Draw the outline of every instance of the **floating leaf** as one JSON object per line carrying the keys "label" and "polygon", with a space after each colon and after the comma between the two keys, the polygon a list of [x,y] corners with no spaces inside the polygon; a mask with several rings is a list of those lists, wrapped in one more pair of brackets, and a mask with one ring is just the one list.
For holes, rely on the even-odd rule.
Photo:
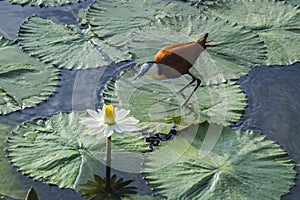
{"label": "floating leaf", "polygon": [[300,5],[300,0],[287,0],[287,4],[288,3],[296,5]]}
{"label": "floating leaf", "polygon": [[[281,195],[289,192],[289,188],[294,185],[293,181],[295,177],[295,173],[292,161],[287,157],[287,153],[281,149],[279,145],[256,132],[250,131],[233,130],[230,128],[224,128],[220,127],[219,131],[207,133],[213,124],[204,123],[204,124],[193,126],[184,130],[173,140],[159,150],[149,154],[145,166],[144,172],[149,183],[159,194],[166,195],[170,199],[203,199],[207,200],[214,199],[248,199],[279,199]],[[212,143],[212,148],[208,151],[203,148],[208,143]],[[206,137],[212,138],[206,141]]]}
{"label": "floating leaf", "polygon": [[38,6],[54,6],[68,4],[76,2],[78,2],[81,0],[10,0],[11,3],[23,5],[29,5],[27,4]]}
{"label": "floating leaf", "polygon": [[13,42],[7,40],[3,38],[0,38],[0,114],[5,114],[28,107],[31,107],[45,100],[50,95],[54,93],[57,86],[59,71],[55,69],[52,65],[45,65],[37,60],[29,56],[23,52],[21,50],[17,45],[13,45]]}
{"label": "floating leaf", "polygon": [[[8,153],[12,163],[25,173],[36,180],[43,180],[51,184],[55,184],[61,187],[66,187],[78,189],[78,185],[93,177],[93,174],[100,172],[98,160],[103,160],[105,153],[105,138],[97,140],[93,137],[84,135],[85,127],[79,123],[79,118],[87,115],[74,113],[67,114],[63,113],[56,114],[49,120],[39,120],[35,123],[26,123],[20,126],[9,139],[9,144]],[[125,134],[126,141],[130,142],[137,142],[133,145],[127,145],[125,141],[120,142],[118,138],[113,138],[112,143],[113,157],[118,155],[113,154],[116,151],[123,153],[131,154],[140,152],[139,145],[145,146],[145,142],[136,140],[130,141]],[[114,169],[114,158],[111,165]],[[123,164],[126,165],[126,163],[123,158]],[[132,138],[135,136],[127,136]],[[132,148],[131,151],[127,149]],[[103,157],[97,157],[99,155]]]}
{"label": "floating leaf", "polygon": [[173,121],[176,121],[179,130],[194,123],[199,123],[207,120],[221,124],[228,125],[238,120],[241,116],[245,106],[245,95],[237,84],[232,82],[211,86],[204,86],[200,87],[190,101],[190,105],[186,107],[180,107],[180,104],[185,101],[186,96],[192,91],[193,86],[185,90],[183,94],[176,94],[175,91],[182,87],[190,81],[190,77],[184,76],[176,79],[172,79],[161,81],[154,80],[147,77],[143,77],[134,83],[132,83],[132,79],[138,71],[132,68],[124,73],[120,78],[115,81],[114,86],[114,90],[106,90],[104,93],[105,100],[110,101],[116,106],[124,109],[131,110],[131,115],[140,120],[140,124],[141,128],[153,133],[160,132],[165,133],[169,132]]}
{"label": "floating leaf", "polygon": [[[137,28],[143,26],[147,26],[158,17],[168,14],[178,13],[187,15],[198,11],[196,8],[188,5],[181,2],[177,2],[154,0],[149,0],[145,1],[141,0],[138,1],[134,0],[116,0],[112,1],[106,0],[100,0],[89,8],[86,16],[88,21],[89,21],[93,31],[100,37],[103,38],[109,37],[117,34],[121,34],[133,28]],[[123,40],[126,41],[126,38]]]}
{"label": "floating leaf", "polygon": [[28,179],[26,179],[12,167],[5,153],[6,146],[5,141],[6,137],[10,134],[9,129],[5,126],[1,124],[0,125],[0,178],[1,176],[0,183],[0,193],[1,195],[10,196],[11,198],[18,199],[24,199],[25,196],[28,189],[31,185],[32,181]]}
{"label": "floating leaf", "polygon": [[[241,75],[246,74],[253,66],[264,63],[266,59],[266,49],[258,34],[246,28],[224,20],[220,20],[213,18],[209,19],[193,15],[196,8],[183,3],[180,9],[187,7],[187,12],[179,10],[179,2],[155,1],[119,1],[112,2],[101,1],[91,7],[88,11],[86,17],[90,23],[93,31],[102,38],[109,44],[116,47],[122,51],[131,53],[134,60],[140,63],[152,60],[157,51],[164,46],[175,43],[195,41],[201,37],[206,33],[209,33],[209,39],[214,46],[207,49],[207,54],[201,55],[194,67],[204,76],[210,74],[206,84],[218,83],[233,78],[237,78]],[[124,20],[124,13],[128,13],[126,17]],[[171,15],[178,14],[175,16]]]}
{"label": "floating leaf", "polygon": [[[74,25],[63,25],[57,24],[48,19],[44,19],[39,17],[35,16],[31,17],[21,25],[18,37],[23,50],[30,53],[30,55],[38,57],[42,61],[46,63],[51,63],[59,67],[62,67],[70,69],[95,68],[101,66],[107,65],[114,61],[125,58],[122,53],[111,47],[110,47],[98,39],[88,30],[80,30]],[[107,59],[107,55],[112,56]],[[100,49],[100,50],[96,48],[97,45]]]}
{"label": "floating leaf", "polygon": [[234,78],[239,78],[241,74],[246,74],[254,66],[263,63],[266,58],[266,51],[265,44],[262,42],[257,34],[246,28],[226,21],[215,18],[205,18],[197,16],[190,16],[188,19],[182,16],[170,17],[165,17],[160,19],[159,24],[162,27],[168,27],[169,29],[173,29],[180,33],[187,35],[194,40],[196,40],[203,36],[205,33],[209,33],[209,38],[207,39],[211,41],[212,46],[206,50],[207,54],[201,54],[195,67],[198,71],[203,72],[202,76],[208,76],[205,74],[210,74],[213,70],[218,71],[214,74],[215,76],[222,75],[226,80]]}
{"label": "floating leaf", "polygon": [[287,4],[284,2],[268,0],[256,0],[252,1],[246,0],[239,0],[237,1],[227,0],[225,1],[220,1],[208,7],[204,12],[207,15],[220,17],[247,27],[257,32],[266,43],[268,51],[268,59],[265,63],[270,65],[277,64],[287,65],[299,61],[300,53],[300,44],[299,40],[300,32],[300,11],[299,6],[294,6]]}
{"label": "floating leaf", "polygon": [[16,41],[9,40],[1,36],[0,39],[0,48],[13,45],[16,44]]}
{"label": "floating leaf", "polygon": [[106,40],[109,44],[118,48],[123,51],[127,51],[133,54],[133,59],[139,63],[145,62],[153,59],[154,55],[163,47],[170,44],[195,41],[201,38],[205,33],[209,33],[208,39],[213,46],[207,48],[206,51],[201,53],[193,68],[198,72],[206,84],[216,84],[232,78],[237,78],[246,73],[253,67],[264,62],[266,58],[266,51],[265,46],[257,34],[250,30],[227,21],[215,19],[208,19],[196,16],[185,17],[180,15],[172,17],[170,16],[161,17],[158,22],[149,27],[145,27],[138,30],[133,30],[129,33],[117,35]]}

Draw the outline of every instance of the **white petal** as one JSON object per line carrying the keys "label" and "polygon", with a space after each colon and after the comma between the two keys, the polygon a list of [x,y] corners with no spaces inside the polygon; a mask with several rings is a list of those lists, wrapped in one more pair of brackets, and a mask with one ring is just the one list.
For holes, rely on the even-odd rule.
{"label": "white petal", "polygon": [[101,109],[97,109],[97,113],[98,112],[100,116],[103,116],[103,113]]}
{"label": "white petal", "polygon": [[99,139],[105,137],[105,132],[104,131],[96,135],[96,139]]}
{"label": "white petal", "polygon": [[95,128],[91,129],[88,129],[86,132],[86,134],[91,136],[95,135],[99,133],[99,129],[93,129]]}
{"label": "white petal", "polygon": [[118,124],[119,128],[124,132],[125,131],[137,131],[141,129],[136,126],[123,124]]}
{"label": "white petal", "polygon": [[103,118],[102,115],[101,115],[97,112],[93,110],[87,109],[88,114],[94,118],[96,119],[100,119]]}
{"label": "white petal", "polygon": [[102,123],[103,125],[103,122],[99,120],[97,120],[93,118],[81,118],[80,123],[89,127],[97,127],[101,125]]}
{"label": "white petal", "polygon": [[131,117],[118,121],[118,125],[119,124],[134,125],[140,122],[138,121],[140,120],[133,118],[135,117]]}
{"label": "white petal", "polygon": [[112,135],[113,133],[113,128],[111,126],[107,126],[106,130],[105,131],[105,136],[108,137]]}
{"label": "white petal", "polygon": [[116,121],[122,120],[123,119],[127,116],[129,116],[127,115],[131,112],[128,110],[124,110],[126,109],[116,110],[118,109],[115,110],[116,114]]}
{"label": "white petal", "polygon": [[116,124],[110,126],[115,130],[115,131],[119,133],[123,132],[121,128]]}

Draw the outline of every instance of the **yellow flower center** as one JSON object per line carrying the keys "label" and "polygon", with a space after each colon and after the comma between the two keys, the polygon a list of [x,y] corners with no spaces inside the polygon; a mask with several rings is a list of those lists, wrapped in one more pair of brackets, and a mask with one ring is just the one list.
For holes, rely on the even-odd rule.
{"label": "yellow flower center", "polygon": [[111,105],[106,105],[104,108],[104,123],[110,125],[116,124],[115,123],[115,111],[113,105],[109,104]]}

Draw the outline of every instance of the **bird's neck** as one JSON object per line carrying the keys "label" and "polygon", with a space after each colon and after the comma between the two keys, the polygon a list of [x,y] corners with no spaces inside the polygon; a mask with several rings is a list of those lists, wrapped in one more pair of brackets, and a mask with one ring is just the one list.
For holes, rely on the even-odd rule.
{"label": "bird's neck", "polygon": [[159,67],[159,65],[155,63],[149,68],[150,69],[146,72],[146,76],[147,75],[153,79],[158,80],[164,80],[168,78],[164,75],[159,73],[160,72]]}

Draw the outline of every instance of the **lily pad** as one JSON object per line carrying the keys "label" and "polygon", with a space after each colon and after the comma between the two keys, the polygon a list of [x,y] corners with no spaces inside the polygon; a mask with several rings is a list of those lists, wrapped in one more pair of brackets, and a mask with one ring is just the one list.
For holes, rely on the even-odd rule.
{"label": "lily pad", "polygon": [[223,128],[221,134],[210,132],[211,135],[218,134],[216,143],[211,150],[204,155],[201,149],[206,144],[204,141],[211,124],[205,123],[200,125],[196,125],[182,131],[178,137],[159,150],[149,154],[146,161],[144,171],[146,178],[151,186],[160,194],[168,196],[169,199],[197,199],[201,200],[220,199],[249,199],[280,199],[280,196],[289,192],[289,188],[294,185],[295,172],[293,169],[293,163],[288,157],[286,152],[281,149],[279,145],[256,132],[248,131],[234,130],[230,128]]}
{"label": "lily pad", "polygon": [[299,6],[290,5],[283,1],[261,0],[256,0],[252,1],[248,0],[228,0],[219,2],[209,6],[203,13],[209,16],[216,16],[247,27],[257,32],[266,43],[268,51],[268,60],[264,63],[271,65],[276,64],[287,65],[299,61],[300,53],[300,44],[299,40],[300,32],[300,11]]}
{"label": "lily pad", "polygon": [[0,39],[0,114],[6,114],[18,110],[33,106],[47,99],[48,96],[54,93],[56,88],[58,85],[59,71],[51,65],[46,65],[22,52],[20,48],[11,41],[1,38]]}
{"label": "lily pad", "polygon": [[[207,48],[206,54],[202,53],[194,66],[201,74],[209,80],[202,80],[208,84],[219,83],[232,78],[237,78],[247,73],[254,66],[264,63],[266,59],[266,48],[264,43],[260,38],[258,34],[247,28],[229,22],[225,20],[221,20],[214,17],[210,18],[201,17],[194,14],[196,8],[179,2],[159,1],[119,1],[114,2],[102,1],[95,4],[87,11],[86,18],[90,24],[92,30],[100,37],[104,38],[107,43],[123,51],[132,54],[132,58],[139,63],[145,62],[153,59],[154,55],[164,46],[175,43],[195,41],[202,37],[205,33],[209,33],[208,40],[212,40],[210,48]],[[124,19],[124,13],[128,13]],[[186,7],[186,11],[181,10]],[[211,75],[208,77],[204,75]]]}
{"label": "lily pad", "polygon": [[195,87],[191,86],[180,94],[174,92],[189,82],[191,78],[187,76],[183,76],[179,78],[160,81],[154,80],[147,77],[143,77],[134,83],[131,82],[138,70],[132,68],[123,73],[120,78],[113,82],[109,87],[110,89],[105,90],[103,95],[106,101],[110,101],[116,106],[124,109],[131,110],[131,115],[140,120],[140,125],[143,130],[156,133],[157,132],[168,133],[174,120],[179,130],[192,124],[207,121],[228,125],[240,119],[246,104],[246,97],[238,85],[234,82],[223,83],[218,85],[200,87],[192,97],[190,103],[187,107],[181,107],[180,105]]}
{"label": "lily pad", "polygon": [[[93,137],[84,135],[85,127],[79,123],[79,118],[87,116],[84,114],[72,113],[68,114],[64,113],[55,114],[50,120],[39,120],[35,123],[25,123],[18,128],[8,140],[8,154],[11,161],[20,170],[36,180],[42,180],[48,183],[57,185],[62,188],[66,187],[76,189],[78,189],[78,185],[84,183],[92,178],[94,174],[100,174],[100,170],[104,170],[105,165],[97,160],[103,161],[105,157],[105,138],[97,140]],[[129,137],[135,137],[136,135],[129,136],[125,134],[125,138],[129,143],[134,142],[134,145],[127,145],[125,141],[116,137],[112,138],[112,144],[113,157],[115,151],[129,154],[135,152],[137,155],[140,151],[139,143],[143,147],[147,145],[143,140],[130,140]],[[112,168],[114,168],[114,158],[112,161]],[[126,166],[126,161],[122,163]],[[99,169],[101,165],[103,169]],[[102,157],[96,157],[100,155]]]}
{"label": "lily pad", "polygon": [[14,169],[12,167],[6,155],[5,150],[7,146],[6,147],[5,141],[6,137],[10,134],[9,129],[9,128],[2,124],[0,124],[0,178],[1,176],[0,183],[0,195],[10,196],[11,198],[20,199],[24,199],[28,190],[32,184],[32,180],[26,179],[19,173]]}
{"label": "lily pad", "polygon": [[174,14],[179,13],[188,15],[197,12],[196,8],[182,2],[174,2],[168,0],[164,1],[158,0],[146,0],[148,1],[140,0],[139,1],[133,0],[116,0],[112,1],[108,0],[99,0],[96,4],[92,5],[88,10],[86,17],[91,26],[93,31],[101,38],[106,38],[117,34],[121,34],[126,32],[131,29],[149,25],[152,21],[156,20],[157,17],[169,14]]}
{"label": "lily pad", "polygon": [[255,66],[266,61],[266,47],[257,34],[246,28],[223,20],[219,20],[215,18],[210,19],[197,16],[190,16],[188,17],[180,15],[176,16],[168,16],[162,17],[150,27],[146,27],[123,34],[116,35],[106,40],[108,44],[116,47],[124,51],[130,52],[136,62],[140,63],[152,60],[155,54],[163,47],[167,45],[178,43],[195,41],[201,38],[205,33],[209,33],[208,40],[211,40],[211,46],[201,53],[193,68],[198,72],[202,79],[207,84],[215,84],[234,78],[238,78],[242,75],[248,73],[249,70]]}
{"label": "lily pad", "polygon": [[60,67],[71,69],[97,68],[98,67],[111,64],[114,61],[119,61],[119,59],[126,59],[127,57],[117,50],[107,45],[96,37],[87,29],[81,30],[74,25],[65,25],[57,24],[50,20],[41,18],[36,16],[31,17],[21,25],[18,37],[23,50],[27,52],[31,55],[37,57],[42,61],[46,63],[50,63]]}
{"label": "lily pad", "polygon": [[3,47],[4,47],[16,44],[16,41],[10,40],[7,39],[1,36],[0,39],[0,48]]}
{"label": "lily pad", "polygon": [[42,6],[54,6],[68,4],[76,2],[78,2],[81,0],[10,0],[11,3],[15,4],[26,5],[31,4],[29,5]]}

